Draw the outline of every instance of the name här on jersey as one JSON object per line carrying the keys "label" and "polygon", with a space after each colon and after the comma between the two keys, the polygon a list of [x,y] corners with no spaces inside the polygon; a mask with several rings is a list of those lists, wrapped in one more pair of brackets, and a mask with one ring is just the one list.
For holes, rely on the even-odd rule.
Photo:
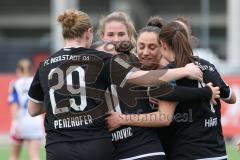
{"label": "name h\u00e4r on jersey", "polygon": [[217,126],[218,122],[217,123],[217,118],[210,117],[209,119],[205,119],[205,127],[213,127]]}

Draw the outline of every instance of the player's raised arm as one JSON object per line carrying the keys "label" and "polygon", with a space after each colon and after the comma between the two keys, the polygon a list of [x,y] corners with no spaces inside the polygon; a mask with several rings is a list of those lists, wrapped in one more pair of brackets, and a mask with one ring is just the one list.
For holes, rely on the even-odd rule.
{"label": "player's raised arm", "polygon": [[148,71],[136,70],[137,71],[132,72],[128,78],[128,82],[133,83],[135,83],[141,85],[155,85],[180,79],[185,77],[202,81],[202,73],[198,66],[192,63],[190,64],[189,64],[184,67],[173,69],[152,70]]}
{"label": "player's raised arm", "polygon": [[[120,87],[123,87],[126,82],[131,83],[133,83],[139,85],[143,85],[147,86],[163,84],[171,81],[180,79],[185,77],[191,79],[202,81],[202,73],[199,67],[196,65],[192,63],[186,65],[186,66],[178,68],[172,69],[167,69],[151,70],[147,71],[138,69],[134,67],[119,56],[114,56],[112,60],[110,68],[111,78],[112,83],[115,84],[120,85]],[[108,69],[107,67],[103,70]]]}

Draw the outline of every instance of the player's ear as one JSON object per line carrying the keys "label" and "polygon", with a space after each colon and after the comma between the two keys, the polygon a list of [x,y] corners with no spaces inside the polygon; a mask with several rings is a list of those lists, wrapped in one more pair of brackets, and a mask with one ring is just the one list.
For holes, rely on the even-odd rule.
{"label": "player's ear", "polygon": [[104,33],[102,31],[99,36],[100,36],[100,39],[103,39],[104,37]]}
{"label": "player's ear", "polygon": [[165,50],[167,49],[167,44],[161,40],[159,40],[159,43],[161,47]]}
{"label": "player's ear", "polygon": [[93,33],[93,29],[92,28],[88,28],[88,30],[86,32],[86,39],[90,39],[91,38]]}
{"label": "player's ear", "polygon": [[161,40],[159,40],[159,43],[160,47],[163,47],[163,41]]}
{"label": "player's ear", "polygon": [[88,30],[89,33],[92,34],[93,34],[93,29],[90,27]]}

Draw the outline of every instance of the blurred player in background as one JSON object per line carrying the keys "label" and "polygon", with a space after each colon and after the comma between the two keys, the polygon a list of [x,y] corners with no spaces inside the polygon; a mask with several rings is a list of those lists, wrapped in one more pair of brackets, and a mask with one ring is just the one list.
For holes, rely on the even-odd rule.
{"label": "blurred player in background", "polygon": [[240,153],[240,139],[237,143],[237,151],[239,151]]}
{"label": "blurred player in background", "polygon": [[17,78],[11,85],[9,98],[9,102],[11,106],[12,121],[10,134],[12,139],[12,149],[11,154],[9,160],[15,160],[19,159],[20,153],[23,146],[23,142],[27,142],[27,148],[30,160],[39,160],[39,151],[42,139],[44,135],[44,130],[43,125],[42,116],[32,117],[29,114],[27,110],[28,98],[28,93],[32,80],[32,66],[31,62],[27,59],[22,59],[18,62],[16,70]]}

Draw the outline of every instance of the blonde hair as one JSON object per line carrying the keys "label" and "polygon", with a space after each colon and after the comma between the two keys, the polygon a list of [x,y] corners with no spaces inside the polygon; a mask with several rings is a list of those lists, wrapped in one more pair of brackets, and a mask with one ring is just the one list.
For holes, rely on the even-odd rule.
{"label": "blonde hair", "polygon": [[62,26],[62,34],[65,40],[66,39],[71,39],[78,38],[82,38],[84,32],[88,30],[90,28],[92,28],[92,23],[91,25],[90,17],[85,13],[84,12],[73,9],[72,9],[65,11],[65,12],[58,16],[57,20]]}
{"label": "blonde hair", "polygon": [[17,71],[20,73],[18,74],[25,75],[30,75],[32,71],[33,67],[31,61],[29,59],[23,58],[24,59],[20,59],[17,64]]}
{"label": "blonde hair", "polygon": [[99,22],[99,24],[97,32],[98,37],[100,37],[101,34],[104,34],[105,28],[106,23],[113,21],[121,22],[125,25],[127,29],[128,35],[133,46],[136,46],[136,40],[135,38],[136,32],[133,22],[127,14],[123,12],[117,11],[116,11],[102,18]]}

